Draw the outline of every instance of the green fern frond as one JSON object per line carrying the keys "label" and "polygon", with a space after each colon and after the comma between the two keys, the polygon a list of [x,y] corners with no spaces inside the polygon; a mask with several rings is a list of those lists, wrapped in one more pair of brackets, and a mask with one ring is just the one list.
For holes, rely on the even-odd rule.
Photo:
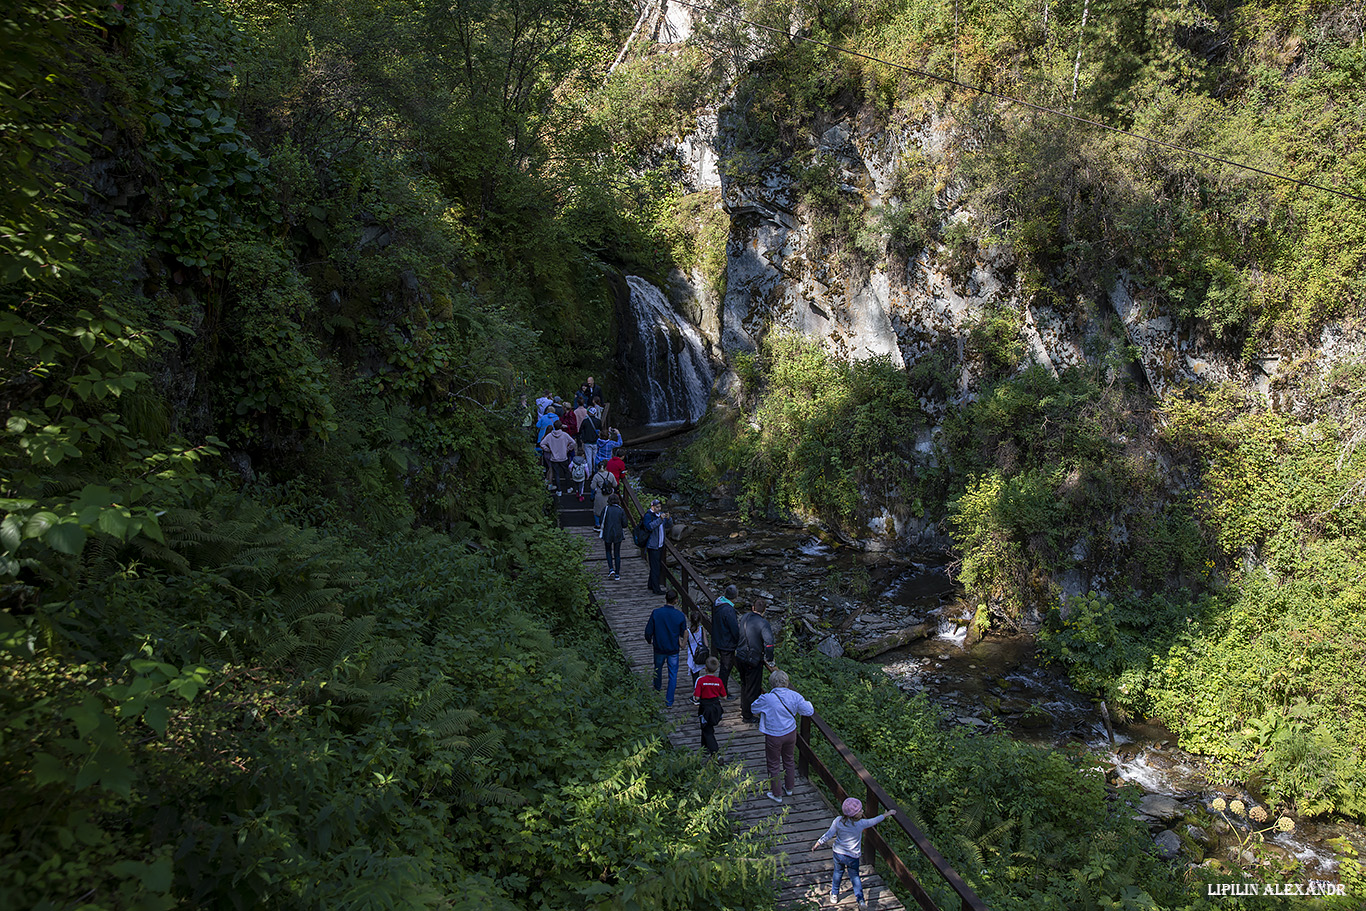
{"label": "green fern frond", "polygon": [[437,718],[431,720],[428,724],[432,734],[436,739],[440,740],[464,734],[471,722],[479,716],[477,711],[465,709],[449,709]]}
{"label": "green fern frond", "polygon": [[436,684],[430,689],[421,703],[414,712],[414,716],[421,722],[431,722],[440,715],[456,694],[455,688],[450,683],[442,682]]}

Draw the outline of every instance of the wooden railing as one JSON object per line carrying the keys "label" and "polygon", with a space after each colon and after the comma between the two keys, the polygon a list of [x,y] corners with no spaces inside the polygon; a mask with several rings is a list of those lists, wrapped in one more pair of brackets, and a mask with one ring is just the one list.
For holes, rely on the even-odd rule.
{"label": "wooden railing", "polygon": [[[909,821],[906,814],[865,768],[857,757],[817,712],[801,719],[797,742],[800,774],[808,779],[813,769],[832,794],[837,806],[850,795],[815,751],[812,741],[812,729],[819,733],[863,786],[865,815],[871,817],[886,809],[897,810],[897,815],[882,825],[898,825],[942,880],[950,887],[960,900],[960,911],[989,911],[988,907],[949,864],[921,830]],[[677,547],[665,536],[663,571],[668,582],[679,594],[686,612],[698,609],[705,627],[710,634],[710,611],[717,598],[705,577],[692,566]],[[881,857],[890,871],[924,911],[941,911],[889,843],[874,829],[867,829],[863,843],[864,859],[871,864],[875,856]],[[624,477],[620,488],[626,493],[623,503],[631,528],[639,523],[643,510],[631,486]],[[694,586],[701,599],[693,597]]]}

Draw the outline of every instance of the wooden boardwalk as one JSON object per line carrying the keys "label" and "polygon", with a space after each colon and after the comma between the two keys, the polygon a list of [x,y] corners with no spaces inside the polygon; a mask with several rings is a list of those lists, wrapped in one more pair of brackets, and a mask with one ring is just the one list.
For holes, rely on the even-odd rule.
{"label": "wooden boardwalk", "polygon": [[[756,726],[741,722],[739,698],[725,702],[725,715],[716,732],[724,759],[740,763],[756,782],[745,801],[737,807],[732,818],[742,827],[765,823],[777,816],[783,816],[779,844],[780,876],[775,886],[780,910],[823,907],[856,908],[851,886],[845,881],[838,906],[828,904],[833,864],[829,845],[812,852],[811,844],[825,832],[836,813],[819,790],[808,780],[798,776],[793,795],[778,806],[763,795],[768,788],[763,736]],[[652,686],[654,655],[642,636],[651,611],[663,603],[663,598],[647,591],[648,565],[628,536],[622,547],[622,568],[620,581],[607,580],[604,550],[591,525],[591,509],[587,527],[575,525],[580,506],[575,496],[561,496],[561,523],[565,530],[588,541],[585,564],[604,615],[632,669],[647,687]],[[679,681],[674,708],[665,708],[662,692],[659,700],[660,710],[676,723],[669,738],[677,749],[701,750],[685,657],[680,655]],[[861,868],[867,908],[904,911],[904,906],[867,862]],[[730,683],[735,694],[739,691],[738,672],[732,672]]]}

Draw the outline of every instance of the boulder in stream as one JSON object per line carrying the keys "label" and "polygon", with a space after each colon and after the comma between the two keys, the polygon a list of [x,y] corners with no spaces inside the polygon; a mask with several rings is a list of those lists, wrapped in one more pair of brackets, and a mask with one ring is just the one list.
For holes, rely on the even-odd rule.
{"label": "boulder in stream", "polygon": [[932,632],[931,627],[925,623],[917,623],[883,635],[851,644],[846,649],[849,656],[861,660],[866,660],[926,637]]}
{"label": "boulder in stream", "polygon": [[838,640],[833,636],[827,636],[817,647],[818,651],[827,656],[833,658],[841,658],[844,654],[844,650]]}
{"label": "boulder in stream", "polygon": [[1162,859],[1171,860],[1179,856],[1181,852],[1181,842],[1179,836],[1169,829],[1161,832],[1154,839],[1158,854]]}
{"label": "boulder in stream", "polygon": [[1170,822],[1181,818],[1186,812],[1184,805],[1174,798],[1160,794],[1145,794],[1140,800],[1137,808],[1139,816],[1153,822]]}

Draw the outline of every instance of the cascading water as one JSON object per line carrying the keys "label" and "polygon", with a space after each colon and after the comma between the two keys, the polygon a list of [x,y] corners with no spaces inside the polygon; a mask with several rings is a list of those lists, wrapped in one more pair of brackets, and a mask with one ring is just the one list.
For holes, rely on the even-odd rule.
{"label": "cascading water", "polygon": [[649,422],[656,423],[699,419],[705,411],[713,378],[701,336],[694,326],[675,312],[661,290],[639,276],[627,276],[631,308],[637,323],[637,334],[642,347],[644,372],[641,389]]}

